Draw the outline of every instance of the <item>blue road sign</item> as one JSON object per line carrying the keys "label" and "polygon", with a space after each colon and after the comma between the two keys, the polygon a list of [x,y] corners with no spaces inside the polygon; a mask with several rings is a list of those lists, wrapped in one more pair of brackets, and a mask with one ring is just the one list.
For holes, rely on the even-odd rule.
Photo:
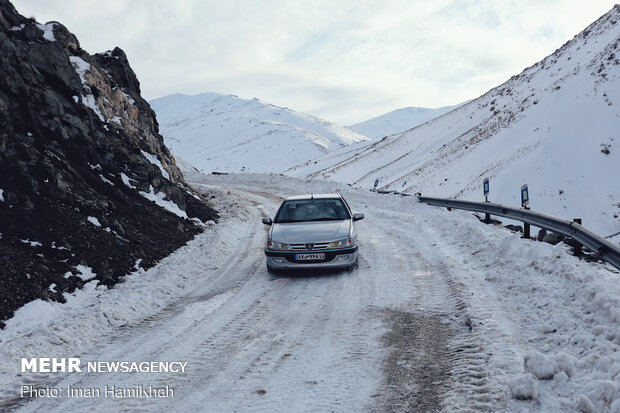
{"label": "blue road sign", "polygon": [[483,188],[485,198],[489,193],[489,178],[485,178],[483,181]]}
{"label": "blue road sign", "polygon": [[529,197],[528,186],[529,185],[525,184],[521,187],[521,203],[524,208],[529,204]]}

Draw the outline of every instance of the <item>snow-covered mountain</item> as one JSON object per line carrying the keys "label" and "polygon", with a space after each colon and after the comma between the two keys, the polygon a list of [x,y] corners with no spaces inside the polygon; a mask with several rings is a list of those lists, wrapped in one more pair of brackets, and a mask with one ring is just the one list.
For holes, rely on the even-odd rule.
{"label": "snow-covered mountain", "polygon": [[620,29],[620,4],[613,9],[551,55],[478,98],[442,116],[401,134],[388,137],[364,147],[341,150],[287,171],[290,175],[332,179],[370,188],[378,178],[380,188],[422,193],[431,196],[446,196],[470,199],[482,199],[482,178],[491,178],[491,201],[519,206],[521,184],[529,184],[532,209],[569,218],[583,218],[584,224],[605,235],[620,232]]}
{"label": "snow-covered mountain", "polygon": [[365,136],[375,139],[379,139],[383,137],[406,131],[442,115],[458,107],[459,105],[448,106],[435,109],[416,107],[407,107],[398,109],[350,126],[345,127]]}
{"label": "snow-covered mountain", "polygon": [[214,93],[206,93],[192,96],[176,94],[156,99],[150,102],[156,113],[166,145],[176,154],[203,172],[219,171],[228,172],[281,172],[295,165],[314,159],[332,151],[359,142],[368,141],[369,138],[322,119],[285,108],[274,106],[258,99],[246,100],[233,95],[222,95]]}

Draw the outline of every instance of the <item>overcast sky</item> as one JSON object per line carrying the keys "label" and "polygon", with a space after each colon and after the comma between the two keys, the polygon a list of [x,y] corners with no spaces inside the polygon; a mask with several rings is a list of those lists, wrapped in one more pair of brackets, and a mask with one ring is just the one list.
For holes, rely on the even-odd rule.
{"label": "overcast sky", "polygon": [[122,47],[141,83],[143,97],[150,99],[174,93],[220,92],[250,99],[256,97],[273,104],[312,114],[344,125],[356,123],[404,106],[438,107],[455,104],[478,96],[551,53],[613,7],[614,0],[383,0],[378,1],[346,0],[306,1],[280,0],[12,0],[18,12],[41,22],[58,20],[77,36],[83,48],[91,54]]}

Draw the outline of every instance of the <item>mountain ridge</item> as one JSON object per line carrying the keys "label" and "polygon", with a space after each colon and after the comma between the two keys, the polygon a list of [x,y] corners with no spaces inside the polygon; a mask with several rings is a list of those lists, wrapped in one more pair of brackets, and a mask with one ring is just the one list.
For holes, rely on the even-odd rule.
{"label": "mountain ridge", "polygon": [[[620,188],[610,177],[620,175],[617,146],[620,98],[617,51],[618,47],[620,6],[616,5],[613,9],[544,59],[474,100],[411,130],[382,139],[363,148],[349,148],[335,152],[287,171],[290,175],[343,181],[368,188],[379,178],[379,188],[438,196],[478,198],[481,191],[482,177],[491,177],[492,201],[516,205],[521,184],[529,183],[533,205],[548,213],[563,216],[583,217],[585,223],[605,234],[620,230],[620,206],[612,201],[620,196]],[[588,207],[589,201],[595,204],[594,210]]]}
{"label": "mountain ridge", "polygon": [[176,94],[152,100],[151,104],[156,111],[166,143],[172,151],[193,165],[204,171],[239,172],[280,172],[294,165],[314,158],[338,148],[369,140],[369,138],[317,117],[267,103],[257,98],[246,100],[233,95],[224,95],[213,92],[195,95]]}
{"label": "mountain ridge", "polygon": [[433,109],[421,107],[408,107],[400,108],[352,125],[346,126],[349,129],[374,139],[378,139],[395,134],[404,132],[444,114],[458,107],[463,104],[452,105]]}

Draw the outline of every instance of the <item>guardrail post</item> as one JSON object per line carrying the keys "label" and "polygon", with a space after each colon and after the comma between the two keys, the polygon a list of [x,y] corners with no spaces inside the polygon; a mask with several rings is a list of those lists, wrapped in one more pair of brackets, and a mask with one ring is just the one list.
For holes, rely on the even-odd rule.
{"label": "guardrail post", "polygon": [[[488,213],[485,213],[485,218],[484,222],[488,224],[490,223],[490,213],[486,212]],[[488,197],[488,195],[485,195],[485,202],[487,203],[489,202]]]}
{"label": "guardrail post", "polygon": [[[530,239],[530,224],[526,222],[524,222],[524,231],[523,238]],[[529,210],[529,207],[525,206],[524,209]]]}
{"label": "guardrail post", "polygon": [[[575,256],[581,256],[582,254],[582,245],[578,241],[573,238],[572,240],[573,246],[573,251]],[[576,218],[572,221],[580,225],[582,224],[582,219],[580,218]]]}

